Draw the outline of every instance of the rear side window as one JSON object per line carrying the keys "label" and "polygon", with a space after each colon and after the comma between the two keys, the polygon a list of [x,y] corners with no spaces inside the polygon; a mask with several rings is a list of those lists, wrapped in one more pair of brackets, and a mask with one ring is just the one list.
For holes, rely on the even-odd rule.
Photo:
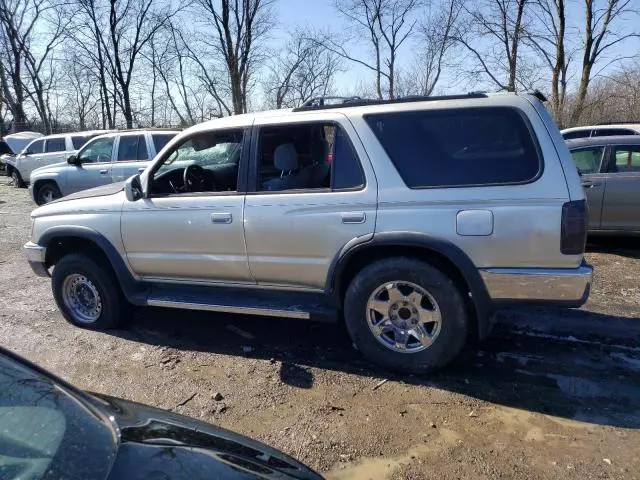
{"label": "rear side window", "polygon": [[156,153],[157,153],[177,134],[173,133],[168,134],[153,134],[152,137],[153,142]]}
{"label": "rear side window", "polygon": [[601,145],[596,147],[589,147],[572,150],[571,153],[574,162],[578,170],[582,174],[590,174],[599,172],[604,150],[605,149]]}
{"label": "rear side window", "polygon": [[44,146],[44,140],[39,140],[32,142],[27,148],[27,152],[31,154],[38,154],[43,152]]}
{"label": "rear side window", "polygon": [[615,164],[612,170],[613,173],[618,172],[640,172],[640,146],[616,146],[614,150]]}
{"label": "rear side window", "polygon": [[442,187],[523,183],[535,179],[542,168],[536,145],[523,117],[514,109],[501,107],[447,110],[435,110],[378,114],[366,116],[366,120],[385,149],[407,186],[411,188]]}
{"label": "rear side window", "polygon": [[562,135],[565,140],[575,139],[582,138],[589,138],[591,135],[591,130],[589,129],[585,129],[583,130],[579,130],[567,132],[563,133]]}
{"label": "rear side window", "polygon": [[633,130],[617,128],[599,128],[593,130],[593,137],[611,136],[630,135],[635,135],[638,133]]}
{"label": "rear side window", "polygon": [[60,137],[56,138],[46,139],[46,144],[45,151],[48,153],[66,151],[65,141],[65,137]]}
{"label": "rear side window", "polygon": [[147,160],[148,156],[146,144],[146,141],[143,135],[129,135],[125,136],[120,136],[117,161]]}

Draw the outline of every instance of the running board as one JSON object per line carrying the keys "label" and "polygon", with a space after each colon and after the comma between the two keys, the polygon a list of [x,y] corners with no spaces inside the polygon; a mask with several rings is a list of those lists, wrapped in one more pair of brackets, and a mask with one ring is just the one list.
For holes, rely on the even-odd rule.
{"label": "running board", "polygon": [[250,315],[289,318],[318,321],[333,322],[337,320],[337,310],[328,305],[326,297],[320,294],[313,294],[281,291],[257,292],[253,290],[212,287],[193,287],[158,285],[153,285],[146,301],[147,306]]}

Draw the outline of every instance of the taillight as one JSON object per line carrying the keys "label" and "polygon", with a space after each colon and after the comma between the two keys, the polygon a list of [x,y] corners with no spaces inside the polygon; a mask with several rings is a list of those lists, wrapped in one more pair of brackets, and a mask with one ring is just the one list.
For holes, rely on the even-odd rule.
{"label": "taillight", "polygon": [[587,233],[588,221],[588,209],[586,200],[580,200],[578,201],[572,201],[564,203],[562,209],[561,232],[561,253],[567,255],[578,255],[584,253]]}

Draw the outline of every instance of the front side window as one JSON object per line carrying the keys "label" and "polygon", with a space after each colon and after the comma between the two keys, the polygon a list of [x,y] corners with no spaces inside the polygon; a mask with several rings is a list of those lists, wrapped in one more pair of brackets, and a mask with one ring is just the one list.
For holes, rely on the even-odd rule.
{"label": "front side window", "polygon": [[237,192],[239,164],[242,154],[242,147],[244,135],[243,129],[200,133],[187,139],[173,148],[155,170],[151,184],[151,194],[172,194],[210,192]]}
{"label": "front side window", "polygon": [[44,140],[37,140],[33,142],[27,147],[26,152],[30,154],[36,154],[43,153],[44,147]]}
{"label": "front side window", "polygon": [[66,150],[65,141],[64,137],[60,137],[56,138],[51,138],[46,140],[46,147],[45,151],[48,153],[59,152]]}
{"label": "front side window", "polygon": [[591,130],[589,129],[584,129],[580,130],[576,130],[568,132],[563,133],[562,135],[565,140],[575,139],[582,138],[589,138],[591,135]]}
{"label": "front side window", "polygon": [[633,172],[640,172],[640,146],[616,146],[614,149],[614,153],[615,163],[610,170],[612,173]]}
{"label": "front side window", "polygon": [[259,162],[258,191],[312,190],[341,190],[361,187],[364,183],[364,175],[356,153],[347,135],[338,125],[331,123],[304,123],[261,128],[260,132],[258,158]]}
{"label": "front side window", "polygon": [[407,186],[411,188],[473,186],[526,183],[535,180],[542,168],[536,144],[522,115],[514,109],[506,107],[468,108],[448,110],[431,110],[411,112],[401,112],[367,115],[366,120],[386,151]]}
{"label": "front side window", "polygon": [[571,151],[572,158],[578,170],[582,174],[590,174],[599,172],[604,150],[605,149],[601,146],[594,147],[582,148]]}
{"label": "front side window", "polygon": [[85,145],[85,146],[78,154],[81,163],[99,163],[111,162],[112,154],[114,143],[114,137],[108,137],[106,138],[99,138]]}
{"label": "front side window", "polygon": [[126,135],[120,137],[119,143],[117,161],[135,161],[148,160],[148,156],[145,135]]}

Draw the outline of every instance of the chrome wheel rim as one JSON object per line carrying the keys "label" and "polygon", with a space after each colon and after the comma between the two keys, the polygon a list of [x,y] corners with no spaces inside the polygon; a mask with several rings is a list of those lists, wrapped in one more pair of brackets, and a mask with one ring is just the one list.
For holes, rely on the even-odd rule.
{"label": "chrome wheel rim", "polygon": [[13,188],[18,188],[20,182],[18,174],[15,172],[13,172],[11,176],[11,186],[15,187]]}
{"label": "chrome wheel rim", "polygon": [[85,276],[80,274],[71,274],[65,278],[62,287],[62,295],[65,305],[76,321],[88,324],[93,323],[98,320],[102,311],[102,301],[99,293],[94,283]]}
{"label": "chrome wheel rim", "polygon": [[42,203],[45,204],[55,200],[53,190],[50,188],[46,188],[40,195]]}
{"label": "chrome wheel rim", "polygon": [[432,295],[423,287],[407,281],[392,281],[384,284],[377,288],[370,296],[366,306],[366,314],[368,326],[376,339],[383,345],[393,351],[401,353],[417,353],[430,347],[439,335],[441,329],[442,319],[440,308]]}

